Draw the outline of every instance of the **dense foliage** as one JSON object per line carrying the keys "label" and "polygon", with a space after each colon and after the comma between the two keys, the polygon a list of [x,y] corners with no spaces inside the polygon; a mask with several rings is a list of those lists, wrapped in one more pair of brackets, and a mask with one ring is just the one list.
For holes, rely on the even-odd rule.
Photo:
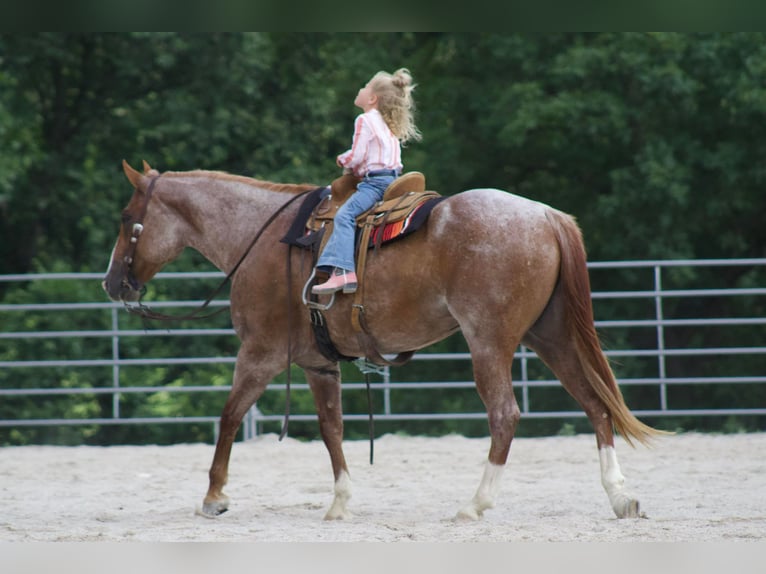
{"label": "dense foliage", "polygon": [[[285,33],[180,34],[170,33],[96,34],[41,33],[0,35],[0,274],[103,270],[130,190],[119,165],[123,157],[136,166],[144,159],[160,170],[217,169],[277,181],[328,183],[337,173],[334,157],[349,146],[356,90],[377,70],[408,66],[416,80],[417,122],[425,138],[405,148],[405,167],[426,173],[430,188],[449,195],[475,186],[497,187],[549,203],[578,217],[592,260],[766,257],[765,195],[766,159],[766,35],[754,33],[682,34],[665,33],[565,34],[325,34]],[[0,443],[207,440],[209,428],[194,428],[0,429]],[[21,411],[35,417],[106,416],[112,397],[97,395],[2,400],[0,418],[16,418]],[[124,397],[123,411],[136,416],[215,414],[223,395],[159,395],[144,399]],[[0,387],[50,386],[87,388],[109,385],[110,372],[59,370],[9,374],[0,370]],[[18,284],[0,285],[2,302],[99,300],[98,285]],[[136,375],[146,385],[228,384],[230,366],[147,369]],[[30,313],[3,317],[3,331],[79,328],[110,328],[110,317],[84,313],[73,318]],[[28,345],[0,345],[2,360],[79,356],[83,342],[29,341]],[[709,279],[727,286],[763,286],[763,273],[739,267],[722,278],[714,272],[692,271],[677,279],[679,286]],[[722,342],[697,329],[677,330],[668,344],[737,345],[736,337],[763,337],[763,328],[756,327]],[[185,352],[232,356],[237,342],[223,336],[219,342],[184,343]],[[413,392],[412,409],[430,411],[478,401],[474,393],[444,393],[441,405],[423,404]],[[402,424],[410,432],[487,432],[483,420],[469,425]],[[685,301],[672,310],[678,316],[714,316],[715,301]],[[765,404],[763,385],[751,385],[738,400],[740,404]],[[186,256],[173,269],[211,269],[200,257]],[[88,346],[88,356],[109,357],[109,339]],[[744,371],[763,372],[763,363],[751,357],[737,364]],[[748,316],[764,316],[764,302],[748,298]],[[703,368],[698,358],[670,367],[682,372]],[[137,339],[136,355],[162,351]],[[423,366],[394,374],[400,380],[418,377]],[[734,425],[763,429],[762,419],[745,419]],[[462,380],[471,380],[467,364],[450,372]],[[462,340],[453,337],[439,348],[462,349]],[[673,423],[687,428],[700,422],[680,420]],[[551,430],[534,421],[531,432]],[[706,397],[728,392],[699,390]],[[273,394],[274,408],[279,412],[279,393]],[[310,413],[310,399],[299,399]],[[716,309],[721,315],[738,310]]]}

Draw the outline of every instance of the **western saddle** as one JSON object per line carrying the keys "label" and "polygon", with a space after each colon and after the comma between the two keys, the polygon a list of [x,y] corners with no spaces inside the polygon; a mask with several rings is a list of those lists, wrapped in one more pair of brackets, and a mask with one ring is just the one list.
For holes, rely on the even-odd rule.
{"label": "western saddle", "polygon": [[[368,211],[357,217],[357,226],[361,228],[360,247],[357,254],[356,272],[359,285],[356,298],[360,300],[363,289],[363,280],[371,232],[376,228],[404,220],[417,208],[427,201],[441,196],[437,192],[425,190],[426,183],[424,175],[419,172],[408,172],[394,180],[384,193],[383,200]],[[334,218],[338,210],[356,189],[361,179],[351,174],[345,174],[334,180],[331,185],[331,192],[317,205],[306,222],[307,233],[322,232],[317,253],[321,253],[332,229]],[[376,235],[375,246],[380,247],[382,233]],[[318,305],[326,309],[334,303],[334,298],[326,305]],[[310,302],[304,297],[304,302],[311,307],[318,304]],[[313,275],[309,283],[313,281]]]}
{"label": "western saddle", "polygon": [[[412,356],[412,352],[401,353],[393,360],[386,359],[378,353],[376,344],[366,324],[363,301],[365,284],[364,275],[371,234],[376,227],[385,230],[386,225],[403,221],[412,213],[426,202],[432,199],[441,197],[439,193],[425,190],[426,183],[424,175],[419,172],[409,172],[394,180],[384,193],[383,200],[357,218],[357,226],[362,229],[358,245],[356,268],[358,285],[352,306],[351,318],[352,326],[362,339],[366,348],[366,356],[377,365],[396,365],[403,364]],[[319,245],[316,253],[318,257],[328,240],[337,211],[356,189],[361,179],[351,174],[346,174],[332,181],[330,193],[313,210],[306,223],[306,234],[316,234]],[[304,304],[312,310],[312,320],[315,330],[326,328],[322,313],[333,306],[335,299],[334,293],[327,303],[320,303],[315,296],[309,297],[310,290],[317,278],[315,270],[304,286],[302,297]],[[375,238],[375,248],[380,247],[384,233],[376,233]]]}

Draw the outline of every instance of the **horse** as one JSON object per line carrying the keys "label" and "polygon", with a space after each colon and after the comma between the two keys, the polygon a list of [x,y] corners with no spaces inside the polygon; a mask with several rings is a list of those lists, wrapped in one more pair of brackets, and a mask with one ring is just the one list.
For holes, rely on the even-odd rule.
{"label": "horse", "polygon": [[[599,341],[594,322],[585,249],[581,231],[573,217],[547,205],[499,189],[483,188],[452,194],[435,206],[423,228],[406,238],[370,254],[365,273],[364,315],[378,351],[388,356],[416,351],[461,331],[470,350],[475,386],[486,409],[491,444],[476,494],[458,509],[457,518],[476,520],[493,507],[520,416],[510,374],[515,351],[521,343],[534,351],[583,409],[595,431],[602,485],[617,518],[643,516],[638,500],[626,489],[615,449],[615,430],[633,447],[635,441],[646,444],[663,432],[637,420],[626,404]],[[102,285],[110,299],[128,304],[139,301],[144,284],[188,247],[196,250],[224,273],[230,273],[230,311],[233,327],[240,341],[231,389],[220,416],[220,430],[209,474],[209,486],[200,511],[211,518],[229,509],[230,500],[224,493],[233,441],[243,418],[273,378],[285,370],[288,359],[303,370],[314,399],[320,433],[330,457],[333,474],[333,498],[325,520],[350,518],[351,478],[344,454],[340,364],[320,351],[300,291],[310,270],[299,264],[302,253],[280,241],[299,210],[299,196],[318,186],[269,182],[223,172],[199,170],[160,173],[144,162],[142,173],[123,161],[123,171],[135,190],[121,217],[121,226]],[[340,294],[324,317],[333,343],[342,357],[366,357],[366,343],[351,326],[353,295]],[[258,240],[247,244],[260,227]]]}

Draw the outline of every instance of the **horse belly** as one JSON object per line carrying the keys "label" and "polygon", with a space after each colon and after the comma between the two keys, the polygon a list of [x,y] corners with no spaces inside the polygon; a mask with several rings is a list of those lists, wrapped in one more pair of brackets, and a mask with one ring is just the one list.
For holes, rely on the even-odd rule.
{"label": "horse belly", "polygon": [[415,235],[380,251],[378,260],[369,266],[365,279],[365,312],[371,329],[383,353],[391,353],[419,349],[441,340],[458,330],[459,326],[450,312],[446,302],[443,279],[434,252],[425,235]]}

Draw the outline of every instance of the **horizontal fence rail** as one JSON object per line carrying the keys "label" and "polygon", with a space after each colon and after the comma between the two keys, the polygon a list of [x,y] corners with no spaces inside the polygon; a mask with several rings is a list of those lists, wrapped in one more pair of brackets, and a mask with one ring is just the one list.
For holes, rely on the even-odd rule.
{"label": "horizontal fence rail", "polygon": [[[712,260],[589,262],[596,327],[608,343],[605,352],[613,364],[626,397],[632,388],[640,389],[634,413],[641,417],[766,416],[766,403],[758,399],[751,404],[719,405],[689,404],[689,395],[706,396],[704,388],[766,387],[766,259],[726,259]],[[55,281],[65,295],[79,292],[76,285],[89,284],[94,299],[89,301],[10,301],[4,296],[0,311],[0,402],[14,398],[65,399],[85,395],[111,398],[107,416],[77,416],[77,408],[58,418],[33,418],[20,412],[0,417],[0,428],[49,427],[107,425],[149,425],[208,424],[217,429],[218,411],[200,415],[144,416],[124,412],[124,404],[131,396],[227,394],[231,384],[180,384],[152,376],[153,384],[145,384],[142,369],[175,369],[182,373],[203,365],[219,365],[231,376],[238,343],[230,325],[189,328],[141,325],[123,309],[123,305],[107,301],[98,287],[103,275],[88,273],[0,275],[0,294],[11,292],[11,287],[32,286]],[[408,366],[378,371],[369,386],[383,397],[375,409],[375,421],[482,420],[487,416],[481,408],[458,412],[408,412],[406,393],[441,393],[474,389],[469,376],[452,380],[406,380]],[[514,383],[523,419],[565,419],[585,416],[576,406],[539,409],[536,395],[561,386],[533,353],[522,346],[515,352]],[[151,340],[193,342],[218,341],[218,345],[189,356],[134,356],[138,341],[152,351]],[[415,372],[431,363],[465,364],[470,373],[470,354],[464,350],[444,353],[436,347],[417,352],[410,364]],[[159,273],[151,284],[165,285],[171,298],[175,286],[220,281],[223,275],[217,272],[175,273]],[[258,404],[250,410],[243,424],[243,439],[256,435],[264,423],[282,421],[283,412],[263,412]],[[202,303],[206,288],[200,287],[201,295],[171,300],[145,298],[158,310],[194,308]],[[344,398],[350,394],[364,395],[368,390],[359,371],[344,371]],[[76,373],[90,369],[100,369],[96,382],[78,386]],[[94,328],[62,326],[62,317],[75,314]],[[362,409],[344,414],[344,421],[367,421],[369,414]],[[317,416],[309,411],[290,414],[290,421],[315,421]],[[309,393],[308,385],[296,378],[290,390]],[[285,392],[285,383],[277,381],[268,387],[267,393]],[[44,372],[38,384],[30,383],[30,371]],[[224,295],[211,303],[212,308],[229,305]],[[43,328],[51,317],[58,317],[54,327]]]}

